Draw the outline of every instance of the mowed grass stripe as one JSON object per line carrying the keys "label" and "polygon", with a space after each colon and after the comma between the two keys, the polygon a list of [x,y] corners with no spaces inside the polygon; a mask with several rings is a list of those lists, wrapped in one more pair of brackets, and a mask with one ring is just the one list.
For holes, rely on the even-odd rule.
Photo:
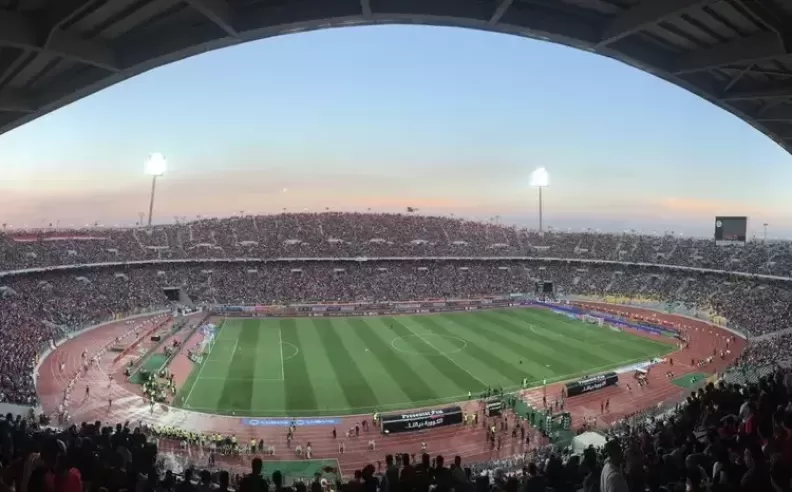
{"label": "mowed grass stripe", "polygon": [[553,358],[564,360],[572,357],[576,357],[583,361],[586,367],[598,367],[622,360],[631,358],[629,354],[610,354],[597,348],[596,344],[581,340],[583,333],[580,332],[581,327],[576,324],[572,326],[564,324],[562,318],[526,318],[518,315],[517,311],[500,310],[487,313],[484,318],[498,324],[504,331],[522,339],[535,340],[551,348]]}
{"label": "mowed grass stripe", "polygon": [[591,346],[564,335],[565,328],[562,324],[543,322],[545,326],[541,326],[537,323],[529,323],[508,317],[501,313],[487,313],[481,316],[484,320],[497,326],[499,330],[511,333],[523,340],[532,339],[540,342],[546,349],[547,354],[555,360],[555,364],[567,371],[574,372],[574,365],[559,361],[572,358],[576,358],[584,362],[587,366],[594,367],[602,366],[622,358],[621,353],[611,358],[603,358],[592,352]]}
{"label": "mowed grass stripe", "polygon": [[624,333],[616,332],[608,328],[601,328],[596,325],[577,320],[573,320],[564,316],[552,312],[535,309],[499,310],[501,316],[510,318],[520,323],[526,323],[535,325],[549,336],[557,335],[544,327],[549,324],[563,327],[563,332],[559,334],[564,341],[571,340],[584,343],[593,350],[602,350],[610,354],[610,348],[617,346],[620,354],[630,359],[646,353],[646,347],[642,345],[635,345],[624,342],[627,338]]}
{"label": "mowed grass stripe", "polygon": [[295,343],[291,337],[287,340],[284,333],[284,342],[294,343],[298,348],[298,356],[301,360],[289,358],[294,350],[287,346],[284,350],[291,350],[286,355],[287,359],[285,364],[287,385],[289,386],[288,363],[302,364],[310,382],[316,406],[302,408],[306,409],[315,408],[326,410],[332,410],[331,415],[343,413],[343,409],[347,408],[347,403],[340,384],[329,359],[330,355],[322,343],[316,327],[310,318],[296,319],[295,339],[300,343]]}
{"label": "mowed grass stripe", "polygon": [[[202,373],[202,368],[207,362],[208,357],[203,357],[200,363],[194,365],[184,385],[178,389],[176,397],[173,403],[174,406],[184,406],[188,404],[187,398],[189,394],[192,399],[192,389],[197,382],[199,373]],[[222,321],[214,335],[219,336],[227,322],[228,321]]]}
{"label": "mowed grass stripe", "polygon": [[410,400],[415,402],[426,401],[436,398],[437,394],[423,379],[419,374],[414,371],[401,355],[396,353],[393,348],[377,335],[375,328],[363,319],[355,318],[347,320],[353,331],[363,342],[368,349],[376,356],[380,363],[393,381]]}
{"label": "mowed grass stripe", "polygon": [[[516,359],[516,365],[521,375],[518,382],[522,383],[522,377],[526,377],[532,381],[555,376],[557,372],[536,360],[530,356],[526,356],[526,351],[522,344],[515,342],[505,343],[490,336],[490,331],[482,328],[481,324],[466,324],[459,322],[459,318],[455,316],[438,316],[433,318],[434,322],[444,328],[451,333],[456,333],[487,352],[494,354],[505,363],[506,356],[505,351],[512,353],[514,357],[507,357],[511,360]],[[505,377],[513,384],[518,384],[512,378],[514,374],[510,371]],[[522,365],[518,362],[522,360]]]}
{"label": "mowed grass stripe", "polygon": [[263,411],[275,413],[283,412],[285,408],[285,384],[283,380],[283,373],[281,355],[281,340],[280,327],[277,321],[269,319],[261,319],[258,326],[259,335],[254,375],[255,379],[253,388],[252,407],[256,412]]}
{"label": "mowed grass stripe", "polygon": [[[414,408],[462,397],[469,391],[479,392],[486,385],[515,389],[526,376],[533,385],[545,378],[554,381],[644,360],[672,351],[673,345],[646,339],[629,331],[619,332],[540,309],[499,309],[482,312],[449,313],[398,317],[390,316],[365,318],[233,319],[223,325],[208,360],[196,366],[186,387],[195,386],[188,404],[194,409],[239,415],[304,417]],[[281,360],[279,334],[284,344],[283,381],[279,381]],[[180,391],[180,399],[186,398],[186,391]]]}
{"label": "mowed grass stripe", "polygon": [[256,380],[262,380],[283,381],[281,334],[280,326],[277,321],[269,319],[264,319],[259,322],[259,332],[255,376]]}
{"label": "mowed grass stripe", "polygon": [[560,315],[552,311],[539,309],[528,309],[524,310],[517,310],[501,311],[506,315],[528,321],[548,319],[553,320],[563,326],[566,335],[575,339],[584,341],[591,351],[595,351],[602,357],[611,359],[616,362],[626,360],[633,360],[645,357],[647,360],[656,355],[666,353],[675,349],[672,345],[645,338],[633,333],[613,330],[610,326],[600,326]]}
{"label": "mowed grass stripe", "polygon": [[581,366],[572,358],[567,357],[560,361],[549,353],[549,348],[543,341],[531,340],[526,332],[521,338],[522,342],[517,344],[500,334],[499,331],[508,329],[500,324],[495,324],[478,317],[474,318],[462,315],[451,315],[447,318],[458,324],[467,328],[470,332],[497,342],[503,346],[509,348],[522,357],[551,370],[553,374],[575,373]]}
{"label": "mowed grass stripe", "polygon": [[[472,342],[468,339],[460,338],[457,333],[451,334],[445,334],[436,332],[431,324],[427,324],[423,318],[414,318],[409,325],[413,332],[423,337],[435,348],[448,356],[455,363],[476,378],[485,387],[497,386],[503,384],[504,376],[488,364],[468,353],[467,345]],[[488,346],[484,346],[483,349],[492,352]],[[464,394],[471,389],[464,388]],[[437,320],[437,316],[431,316],[432,319]]]}
{"label": "mowed grass stripe", "polygon": [[589,343],[601,350],[607,352],[616,351],[623,354],[629,354],[628,358],[632,359],[649,354],[665,354],[676,349],[675,344],[653,340],[628,331],[617,331],[607,326],[600,326],[559,316],[551,312],[536,311],[523,313],[524,316],[533,317],[539,316],[560,318],[561,322],[575,330],[583,336],[589,337]]}
{"label": "mowed grass stripe", "polygon": [[325,347],[329,355],[329,359],[338,378],[343,392],[350,407],[355,408],[365,408],[378,403],[375,394],[364,378],[352,354],[348,352],[331,321],[326,319],[315,319],[314,323]]}
{"label": "mowed grass stripe", "polygon": [[233,354],[238,344],[239,336],[243,328],[243,320],[236,320],[223,325],[222,331],[218,332],[204,363],[198,371],[198,378],[196,382],[196,386],[186,402],[190,407],[206,411],[218,411],[220,407],[220,400],[229,368],[231,364]]}
{"label": "mowed grass stripe", "polygon": [[[513,384],[519,384],[523,377],[527,377],[526,371],[522,370],[518,367],[507,362],[500,355],[496,355],[491,351],[484,348],[487,345],[480,339],[476,342],[470,343],[470,341],[478,338],[476,329],[472,329],[462,334],[462,338],[468,340],[469,342],[464,351],[472,357],[480,361],[500,374],[504,381],[492,382],[491,386]],[[432,316],[418,317],[416,320],[433,332],[441,335],[450,336],[458,336],[461,332],[457,330],[450,330],[445,326],[434,320]],[[463,329],[466,325],[458,325]],[[455,318],[448,317],[449,321]]]}
{"label": "mowed grass stripe", "polygon": [[230,410],[246,412],[252,408],[253,390],[259,333],[259,319],[244,320],[238,335],[238,342],[232,356],[218,404],[219,409],[226,411]]}
{"label": "mowed grass stripe", "polygon": [[427,361],[448,379],[452,381],[458,388],[464,392],[471,391],[479,391],[485,389],[485,385],[450,359],[437,350],[435,346],[429,344],[405,325],[408,323],[414,323],[420,320],[420,317],[410,318],[405,318],[403,321],[392,317],[386,320],[390,328],[397,336],[401,337],[406,344],[414,349],[417,354],[424,354]]}
{"label": "mowed grass stripe", "polygon": [[[402,403],[412,401],[401,389],[397,383],[393,381],[390,375],[376,355],[367,347],[365,342],[357,334],[350,321],[357,318],[335,318],[333,322],[339,337],[349,353],[354,354],[356,365],[361,369],[361,373],[376,398],[376,405],[362,408],[358,411],[362,413],[374,412],[374,406],[381,407],[386,407],[395,403]],[[369,331],[374,331],[373,327],[369,323]]]}
{"label": "mowed grass stripe", "polygon": [[[533,333],[529,331],[527,326],[522,329],[512,327],[498,319],[486,319],[482,317],[475,326],[476,330],[479,335],[500,345],[501,350],[509,350],[521,359],[535,362],[543,366],[555,375],[575,372],[582,365],[577,357],[578,353],[573,350],[567,350],[565,354],[560,353],[557,348],[565,348],[555,341],[532,338]],[[465,326],[470,330],[475,329],[472,324],[465,320]]]}
{"label": "mowed grass stripe", "polygon": [[536,309],[530,310],[507,310],[501,311],[503,314],[525,320],[553,319],[574,332],[576,337],[601,350],[609,352],[616,347],[620,353],[626,355],[629,360],[648,353],[674,349],[670,345],[643,337],[629,332],[615,331],[609,327],[603,327],[593,324],[571,319],[555,313]]}
{"label": "mowed grass stripe", "polygon": [[532,324],[545,319],[553,320],[563,326],[565,331],[569,336],[586,341],[589,350],[615,362],[627,360],[633,361],[642,358],[648,359],[660,355],[664,355],[676,349],[673,345],[645,338],[633,333],[613,330],[609,327],[601,327],[597,325],[565,317],[551,311],[532,309],[523,309],[521,310],[503,310],[499,312],[519,320],[523,320]]}
{"label": "mowed grass stripe", "polygon": [[284,362],[285,388],[285,409],[287,413],[291,412],[295,414],[317,408],[317,402],[312,386],[308,367],[305,358],[305,352],[302,348],[298,334],[297,322],[293,319],[282,319],[278,321],[283,342],[289,343],[298,348],[297,354]]}

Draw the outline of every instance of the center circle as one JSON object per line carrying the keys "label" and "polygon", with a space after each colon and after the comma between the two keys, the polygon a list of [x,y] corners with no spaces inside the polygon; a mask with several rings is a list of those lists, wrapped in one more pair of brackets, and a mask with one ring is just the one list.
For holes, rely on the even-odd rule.
{"label": "center circle", "polygon": [[281,342],[282,350],[289,346],[292,350],[292,353],[288,356],[285,350],[282,353],[282,361],[286,361],[296,357],[299,352],[299,348],[292,343],[283,341]]}
{"label": "center circle", "polygon": [[428,334],[426,335],[409,335],[395,338],[391,341],[391,345],[394,350],[410,355],[430,356],[434,356],[438,355],[445,356],[461,352],[467,347],[468,342],[461,338],[449,335]]}

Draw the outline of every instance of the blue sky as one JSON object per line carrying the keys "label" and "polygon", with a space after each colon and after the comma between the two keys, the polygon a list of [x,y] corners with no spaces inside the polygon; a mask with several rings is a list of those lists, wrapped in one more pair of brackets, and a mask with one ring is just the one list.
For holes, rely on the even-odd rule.
{"label": "blue sky", "polygon": [[163,67],[112,87],[0,137],[0,156],[5,172],[0,184],[0,220],[18,226],[39,226],[48,222],[130,224],[146,209],[150,182],[141,172],[148,152],[162,152],[169,160],[169,172],[158,184],[156,216],[161,223],[180,217],[229,215],[241,211],[262,213],[309,209],[400,211],[410,204],[425,212],[484,218],[500,215],[504,221],[535,226],[537,193],[528,186],[531,170],[544,165],[552,181],[545,193],[545,223],[561,228],[672,230],[699,235],[711,234],[714,215],[749,215],[753,232],[769,222],[770,236],[792,237],[789,184],[792,180],[792,158],[772,142],[737,118],[676,87],[618,62],[566,47],[510,36],[459,29],[412,26],[382,26],[325,30],[270,39],[213,52]]}

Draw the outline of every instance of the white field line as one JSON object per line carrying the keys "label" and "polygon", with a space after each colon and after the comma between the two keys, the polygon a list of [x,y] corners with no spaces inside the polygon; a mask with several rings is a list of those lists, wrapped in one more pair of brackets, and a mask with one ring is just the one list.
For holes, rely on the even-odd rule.
{"label": "white field line", "polygon": [[278,328],[279,340],[280,361],[281,371],[281,381],[285,381],[285,369],[284,365],[283,346],[282,333],[282,329],[279,324]]}
{"label": "white field line", "polygon": [[[206,360],[203,360],[201,366],[197,375],[185,399],[182,403],[182,406],[189,408],[188,403],[192,394],[194,390],[201,378],[201,375],[205,368],[209,363],[209,357],[210,354],[207,354]],[[221,334],[226,324],[225,321],[221,326],[217,333],[215,334],[215,338],[212,344],[213,349]],[[236,342],[234,346],[234,352],[236,349]]]}
{"label": "white field line", "polygon": [[441,355],[465,372],[472,378],[481,383],[484,388],[489,387],[489,385],[485,383],[479,378],[474,375],[467,369],[462,366],[447,354],[439,349],[420,334],[415,332],[409,325],[409,323],[405,324],[406,328],[421,340],[428,346],[437,351],[438,355]]}

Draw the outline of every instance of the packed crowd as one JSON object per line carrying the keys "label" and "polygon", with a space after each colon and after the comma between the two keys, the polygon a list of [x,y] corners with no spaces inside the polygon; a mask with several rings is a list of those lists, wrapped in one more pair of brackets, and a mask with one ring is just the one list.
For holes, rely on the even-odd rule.
{"label": "packed crowd", "polygon": [[740,277],[731,278],[712,273],[695,273],[651,267],[578,264],[569,262],[537,263],[526,261],[369,261],[324,262],[167,264],[96,268],[7,276],[0,280],[0,401],[33,402],[35,397],[30,370],[41,347],[71,331],[125,313],[168,306],[169,301],[162,288],[179,288],[194,305],[229,304],[255,304],[321,301],[399,301],[441,298],[463,298],[533,292],[537,281],[553,281],[558,295],[618,296],[660,300],[676,306],[713,310],[739,328],[752,334],[762,334],[789,328],[792,323],[792,294],[783,282],[763,282]]}
{"label": "packed crowd", "polygon": [[[778,369],[755,384],[741,386],[722,382],[708,385],[689,396],[685,402],[670,413],[614,427],[604,448],[597,450],[591,447],[576,455],[566,450],[541,450],[540,454],[496,462],[484,467],[469,467],[458,458],[423,455],[414,460],[408,455],[400,457],[387,456],[382,470],[372,464],[354,472],[353,479],[330,481],[321,476],[289,484],[278,470],[265,477],[261,459],[253,458],[251,472],[238,478],[223,470],[170,469],[155,442],[144,430],[127,425],[105,426],[98,422],[60,431],[41,429],[35,422],[9,416],[0,421],[0,462],[3,466],[0,476],[0,488],[28,492],[92,491],[187,492],[221,491],[258,492],[271,489],[282,492],[380,492],[476,491],[487,492],[571,492],[581,490],[588,492],[789,492],[792,488],[792,373]],[[516,473],[509,468],[520,466]]]}
{"label": "packed crowd", "polygon": [[80,229],[6,230],[0,234],[0,271],[49,266],[119,261],[197,258],[366,257],[429,257],[452,256],[495,257],[541,257],[572,258],[651,263],[756,273],[792,277],[792,244],[788,242],[749,241],[744,247],[719,247],[710,239],[695,239],[672,234],[602,233],[591,230],[580,232],[548,231],[544,233],[500,225],[495,222],[476,222],[457,218],[391,214],[327,213],[289,213],[261,216],[241,216],[218,219],[199,219],[191,222],[147,228],[117,228],[99,227]]}
{"label": "packed crowd", "polygon": [[[150,433],[124,425],[86,424],[63,431],[42,429],[34,422],[8,416],[0,424],[0,488],[30,492],[108,490],[171,491],[252,490],[377,492],[478,491],[596,491],[792,491],[792,374],[784,372],[792,360],[792,335],[782,335],[751,344],[738,361],[738,367],[763,366],[769,374],[751,385],[713,384],[693,395],[671,415],[657,417],[644,412],[613,429],[614,438],[602,451],[587,450],[582,456],[542,449],[540,454],[470,467],[454,459],[387,460],[383,471],[371,466],[357,471],[353,480],[341,484],[320,478],[288,485],[280,474],[262,478],[257,460],[251,473],[241,477],[222,471],[172,471]],[[125,313],[170,305],[163,288],[176,288],[194,305],[461,298],[534,292],[536,282],[553,282],[558,295],[577,295],[662,301],[666,305],[714,312],[749,334],[767,334],[792,327],[792,292],[786,281],[622,264],[595,265],[579,261],[477,260],[226,262],[157,263],[130,266],[84,267],[66,271],[10,275],[0,278],[0,401],[30,403],[36,400],[32,371],[40,348],[76,329]],[[67,264],[178,258],[452,256],[532,256],[599,259],[691,266],[792,276],[792,250],[787,243],[750,243],[742,248],[719,248],[710,242],[670,236],[557,232],[543,234],[458,219],[401,215],[324,213],[214,219],[151,229],[98,229],[0,234],[0,270]]]}
{"label": "packed crowd", "polygon": [[744,366],[752,368],[774,368],[779,366],[786,367],[792,367],[792,334],[785,333],[777,336],[753,342],[747,347],[736,361],[735,366],[739,367]]}

